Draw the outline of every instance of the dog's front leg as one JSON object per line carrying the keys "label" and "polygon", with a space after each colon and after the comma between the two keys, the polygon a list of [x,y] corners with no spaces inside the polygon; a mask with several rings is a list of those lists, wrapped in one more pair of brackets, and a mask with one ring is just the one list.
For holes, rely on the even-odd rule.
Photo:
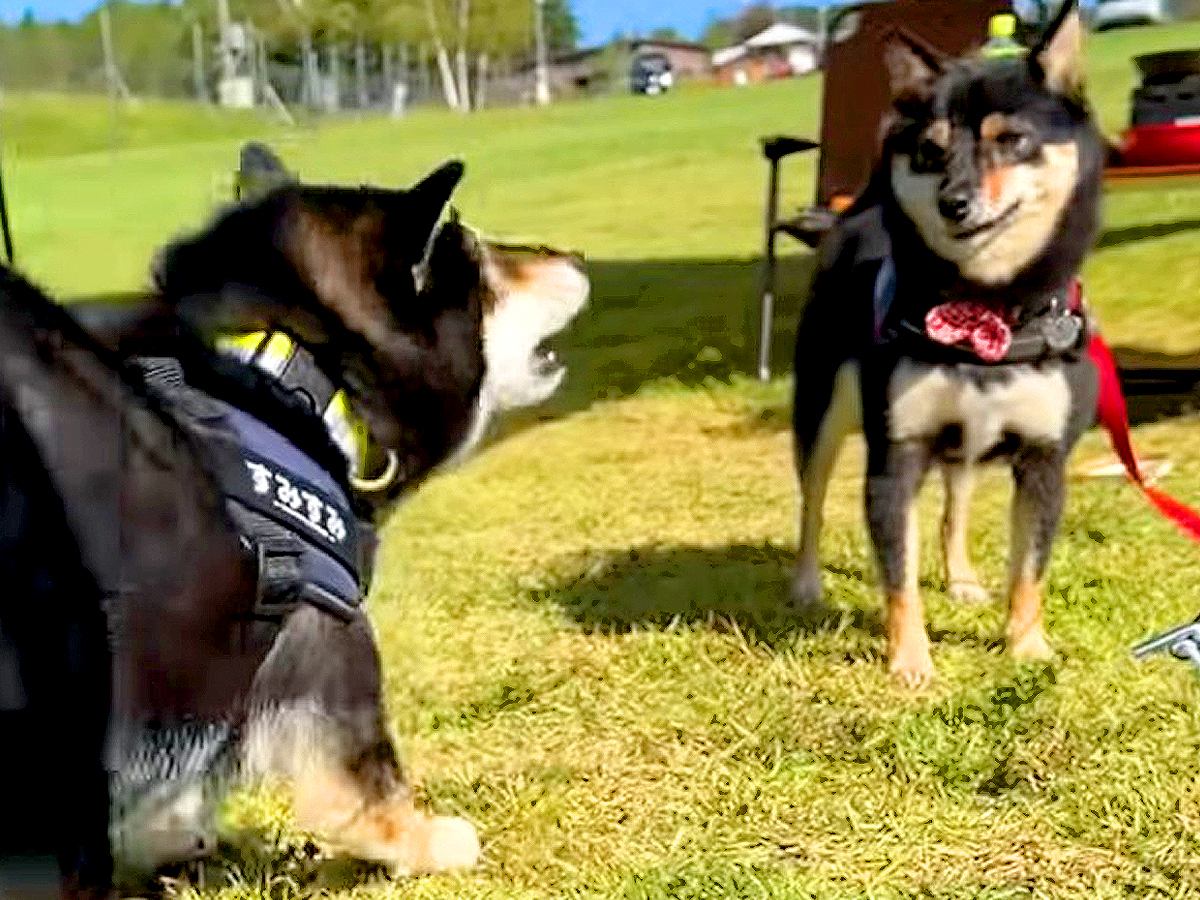
{"label": "dog's front leg", "polygon": [[1013,473],[1015,485],[1011,515],[1011,538],[1009,588],[1009,615],[1006,629],[1007,651],[1016,658],[1028,660],[1050,658],[1053,654],[1045,635],[1042,617],[1042,582],[1063,507],[1065,487],[1065,454],[1058,446],[1027,446],[1019,452],[1013,463]]}
{"label": "dog's front leg", "polygon": [[926,685],[934,675],[918,582],[919,560],[919,540],[914,499],[930,464],[931,446],[924,440],[893,442],[880,440],[870,446],[866,492],[867,517],[886,596],[889,670],[905,687],[916,688]]}
{"label": "dog's front leg", "polygon": [[247,725],[242,764],[245,775],[286,775],[294,781],[296,817],[300,825],[342,851],[359,858],[384,863],[395,875],[415,875],[471,867],[477,862],[481,848],[475,828],[462,818],[429,815],[416,807],[412,789],[398,759],[384,719],[382,668],[371,625],[361,613],[345,624],[310,606],[302,606],[290,615],[257,676],[250,706],[258,712]]}
{"label": "dog's front leg", "polygon": [[945,503],[942,532],[943,554],[947,589],[951,596],[960,601],[976,603],[986,601],[989,595],[980,582],[970,558],[968,532],[970,505],[974,480],[974,470],[969,462],[944,464],[943,468]]}

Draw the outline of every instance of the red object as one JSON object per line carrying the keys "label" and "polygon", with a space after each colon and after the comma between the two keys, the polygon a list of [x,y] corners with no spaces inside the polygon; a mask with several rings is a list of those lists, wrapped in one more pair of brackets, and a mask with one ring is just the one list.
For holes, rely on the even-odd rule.
{"label": "red object", "polygon": [[1200,164],[1200,123],[1188,124],[1174,124],[1137,125],[1125,132],[1120,150],[1120,167],[1148,167],[1194,165]]}
{"label": "red object", "polygon": [[1115,362],[1110,349],[1097,333],[1090,340],[1088,352],[1099,374],[1098,416],[1109,435],[1114,450],[1123,464],[1131,481],[1135,483],[1160,513],[1173,522],[1178,528],[1195,541],[1200,542],[1200,513],[1166,494],[1146,484],[1132,448],[1125,396],[1122,392]]}
{"label": "red object", "polygon": [[952,301],[932,308],[926,315],[925,324],[927,337],[936,342],[952,346],[967,346],[985,362],[999,362],[1007,354],[1012,342],[1011,328],[1003,315],[990,306],[972,301]]}

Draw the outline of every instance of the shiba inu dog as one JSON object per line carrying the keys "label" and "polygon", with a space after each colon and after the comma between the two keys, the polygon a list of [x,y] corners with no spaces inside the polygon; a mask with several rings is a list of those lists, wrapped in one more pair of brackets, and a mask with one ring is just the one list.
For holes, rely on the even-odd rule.
{"label": "shiba inu dog", "polygon": [[967,554],[966,520],[973,469],[982,462],[1006,460],[1014,476],[1007,640],[1009,653],[1024,659],[1050,655],[1042,620],[1042,580],[1063,506],[1065,458],[1095,416],[1096,372],[1084,352],[1089,324],[1078,300],[1077,273],[1097,234],[1104,146],[1083,95],[1082,27],[1076,4],[1068,1],[1028,56],[1002,60],[945,60],[899,33],[889,43],[887,59],[894,104],[885,122],[881,153],[868,187],[824,240],[810,300],[798,328],[794,417],[797,465],[803,500],[800,552],[793,593],[802,601],[821,594],[818,542],[827,483],[843,436],[860,423],[867,442],[866,508],[887,602],[889,668],[905,685],[920,686],[934,675],[918,584],[918,544],[912,501],[930,467],[942,466],[948,496],[943,534],[947,580],[953,594],[975,600],[985,596]]}
{"label": "shiba inu dog", "polygon": [[[89,833],[62,841],[67,878],[84,869],[102,894],[109,864],[103,833],[104,790],[95,786],[105,722],[111,794],[110,846],[120,872],[136,878],[165,865],[205,856],[216,848],[216,804],[235,780],[272,774],[292,782],[299,822],[335,849],[409,875],[471,866],[481,850],[472,824],[420,810],[387,728],[380,657],[361,600],[372,564],[372,523],[437,467],[472,448],[496,413],[547,399],[566,373],[545,342],[567,326],[587,301],[589,282],[578,257],[546,248],[496,244],[444,213],[464,167],[450,162],[407,190],[314,186],[283,179],[252,193],[158,255],[152,293],[125,315],[76,307],[73,317],[13,274],[0,279],[0,434],[9,458],[27,460],[50,504],[43,524],[9,504],[0,508],[10,545],[24,546],[55,527],[81,547],[79,572],[65,568],[30,594],[0,605],[0,719],[39,722],[47,702],[7,676],[14,665],[4,650],[10,624],[39,613],[37,597],[62,595],[83,578],[93,589],[58,610],[63,631],[68,611],[111,640],[112,698],[93,683],[88,733],[80,733],[81,776],[98,799],[87,809]],[[287,337],[290,365],[277,373],[218,352],[210,336],[226,330]],[[340,394],[370,447],[360,458],[339,442],[320,411]],[[41,641],[65,658],[67,638],[46,630]],[[102,676],[108,664],[101,649],[83,661]],[[31,735],[31,755],[64,731]],[[369,473],[382,462],[380,477],[354,479],[360,462]]]}

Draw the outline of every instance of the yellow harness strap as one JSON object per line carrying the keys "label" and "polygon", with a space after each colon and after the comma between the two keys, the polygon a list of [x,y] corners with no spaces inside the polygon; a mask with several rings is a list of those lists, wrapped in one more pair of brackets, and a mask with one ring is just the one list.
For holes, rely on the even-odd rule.
{"label": "yellow harness strap", "polygon": [[[269,335],[265,331],[237,335],[227,335],[217,339],[217,349],[245,363],[252,363],[271,375],[280,376],[295,350],[295,342],[287,335],[278,331]],[[369,431],[364,423],[354,415],[345,392],[339,389],[332,398],[322,417],[333,441],[344,453],[349,463],[351,476],[363,477],[370,440]]]}

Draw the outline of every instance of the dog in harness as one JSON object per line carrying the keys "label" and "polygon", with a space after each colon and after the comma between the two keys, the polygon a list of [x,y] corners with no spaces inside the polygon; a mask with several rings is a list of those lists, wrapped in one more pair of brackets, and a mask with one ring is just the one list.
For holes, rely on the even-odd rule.
{"label": "dog in harness", "polygon": [[[242,409],[188,385],[181,361],[167,357],[142,357],[135,360],[149,388],[209,453],[214,477],[227,502],[230,518],[257,562],[260,580],[255,615],[278,622],[299,603],[308,603],[347,622],[354,615],[369,587],[375,544],[374,531],[362,504],[355,503],[347,475],[353,458],[322,464],[289,437]],[[331,408],[335,388],[316,368],[307,353],[284,336],[259,335],[259,343],[245,358],[248,365],[271,364],[263,354],[269,345],[287,342],[288,353],[272,371],[283,390],[303,398],[323,420]],[[347,417],[336,417],[345,430],[349,430]]]}
{"label": "dog in harness", "polygon": [[545,248],[492,243],[443,213],[463,168],[448,164],[408,191],[308,186],[286,176],[276,160],[277,178],[217,217],[207,229],[166,247],[155,264],[155,296],[125,312],[74,306],[95,334],[127,360],[148,391],[199,447],[237,538],[258,576],[248,615],[236,624],[266,657],[228,715],[154,729],[137,710],[120,716],[143,724],[118,733],[113,754],[115,855],[129,872],[143,872],[210,853],[215,845],[214,808],[232,780],[279,774],[292,781],[299,824],[346,853],[385,864],[397,874],[437,871],[474,864],[479,842],[468,822],[420,813],[385,726],[379,654],[361,603],[371,576],[375,522],[436,468],[478,443],[495,413],[547,399],[566,374],[545,342],[566,327],[587,300],[588,282],[577,257]]}

